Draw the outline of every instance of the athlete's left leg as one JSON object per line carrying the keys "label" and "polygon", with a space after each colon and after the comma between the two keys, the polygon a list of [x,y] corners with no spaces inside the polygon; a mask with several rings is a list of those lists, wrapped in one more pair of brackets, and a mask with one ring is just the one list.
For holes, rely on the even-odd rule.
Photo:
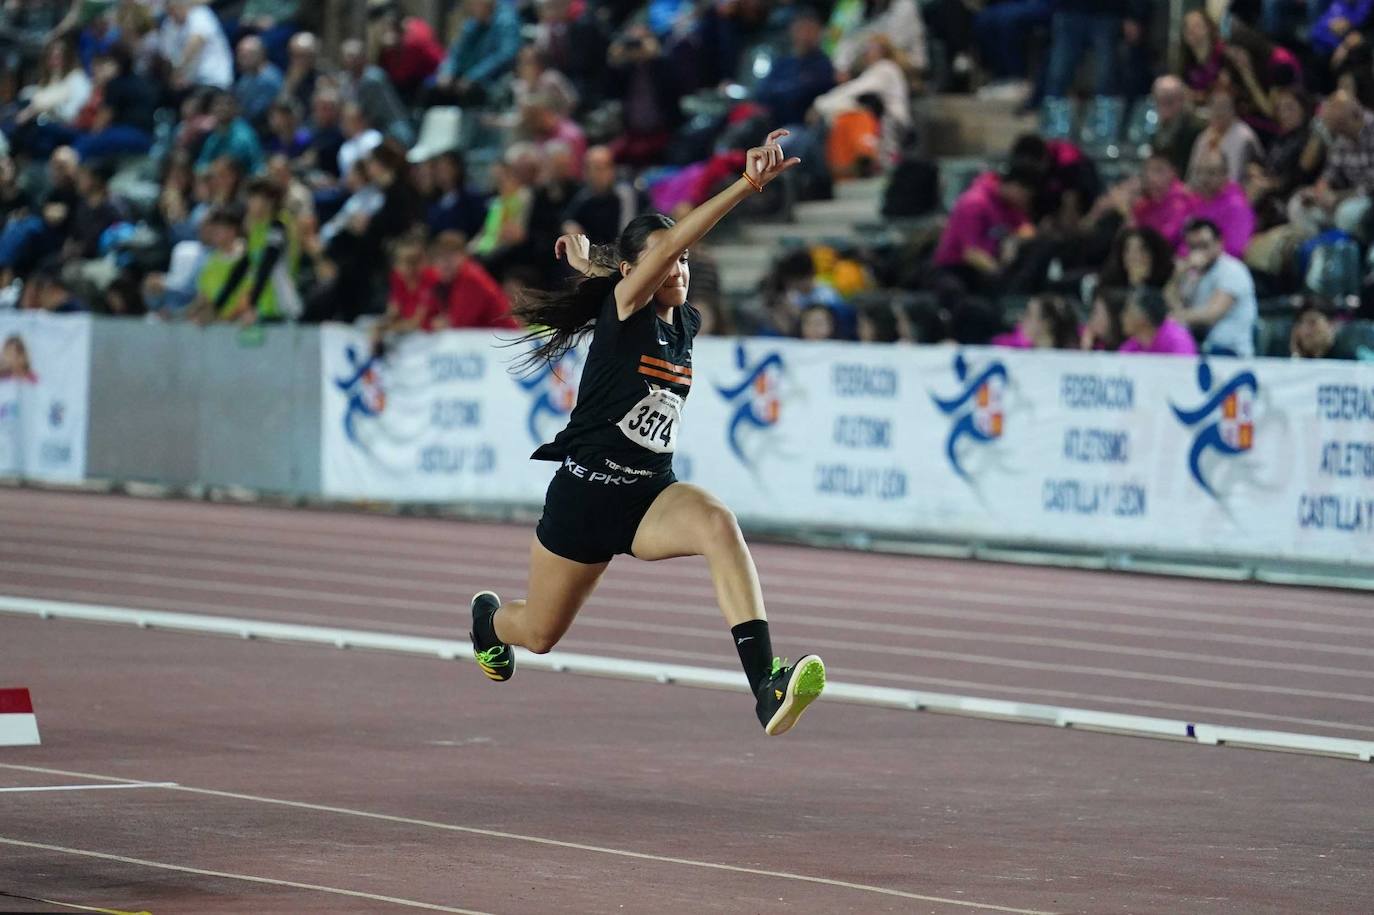
{"label": "athlete's left leg", "polygon": [[657,497],[638,526],[632,547],[633,556],[648,561],[702,555],[708,562],[720,608],[725,617],[756,700],[759,719],[770,735],[787,731],[824,687],[824,664],[818,656],[806,655],[792,668],[774,662],[761,589],[755,564],[733,513],[723,503],[698,486],[675,482]]}

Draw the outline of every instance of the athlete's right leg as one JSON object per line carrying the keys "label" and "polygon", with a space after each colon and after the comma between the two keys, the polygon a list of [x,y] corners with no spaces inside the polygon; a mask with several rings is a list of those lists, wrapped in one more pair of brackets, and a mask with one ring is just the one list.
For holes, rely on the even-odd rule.
{"label": "athlete's right leg", "polygon": [[529,597],[502,605],[493,620],[495,635],[502,643],[523,647],[535,653],[546,653],[554,647],[571,625],[576,615],[597,585],[609,562],[586,564],[563,558],[550,551],[535,537],[531,547]]}

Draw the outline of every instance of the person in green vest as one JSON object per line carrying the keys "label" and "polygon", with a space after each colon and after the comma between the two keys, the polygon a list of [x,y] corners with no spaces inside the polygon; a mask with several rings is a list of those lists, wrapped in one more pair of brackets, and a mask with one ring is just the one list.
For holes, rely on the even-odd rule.
{"label": "person in green vest", "polygon": [[235,265],[230,284],[216,303],[216,312],[221,320],[236,320],[246,324],[262,321],[296,320],[304,308],[296,285],[300,262],[300,240],[292,217],[283,208],[284,197],[282,189],[268,178],[258,178],[249,182],[246,192],[247,205],[244,223],[246,242],[243,254]]}
{"label": "person in green vest", "polygon": [[218,303],[232,299],[238,287],[243,285],[243,275],[234,278],[236,268],[244,254],[242,235],[243,215],[233,206],[217,206],[206,215],[200,230],[201,242],[207,249],[196,279],[196,294],[187,314],[199,324],[211,323],[219,316]]}

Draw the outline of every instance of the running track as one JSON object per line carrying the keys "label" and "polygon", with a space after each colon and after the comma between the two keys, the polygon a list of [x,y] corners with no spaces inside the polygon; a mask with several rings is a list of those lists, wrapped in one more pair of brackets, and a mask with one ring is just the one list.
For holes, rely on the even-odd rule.
{"label": "running track", "polygon": [[[0,892],[114,909],[165,911],[403,911],[425,905],[484,912],[945,912],[1006,909],[1065,912],[1297,912],[1374,910],[1366,815],[1370,769],[1357,763],[1186,745],[821,703],[792,737],[765,743],[742,695],[528,672],[506,687],[490,686],[467,664],[0,616],[0,684],[33,688],[45,746],[0,751],[0,787],[176,781],[181,788],[0,793]],[[1374,736],[1374,599],[1362,594],[760,546],[756,551],[780,653],[823,652],[833,679],[1361,739]],[[465,598],[480,586],[515,596],[523,590],[528,528],[0,489],[0,595],[456,638],[464,633]],[[700,563],[648,564],[619,560],[561,648],[588,654],[726,668],[736,664]],[[58,909],[0,899],[0,911]]]}

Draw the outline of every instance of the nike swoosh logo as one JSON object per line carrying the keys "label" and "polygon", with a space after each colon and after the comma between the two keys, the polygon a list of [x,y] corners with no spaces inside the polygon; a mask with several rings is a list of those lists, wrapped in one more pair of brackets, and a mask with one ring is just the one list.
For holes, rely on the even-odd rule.
{"label": "nike swoosh logo", "polygon": [[737,640],[737,645],[741,645],[748,641],[753,639],[756,637],[742,637]]}
{"label": "nike swoosh logo", "polygon": [[659,345],[665,346],[669,345],[668,342],[661,339],[658,340]]}

